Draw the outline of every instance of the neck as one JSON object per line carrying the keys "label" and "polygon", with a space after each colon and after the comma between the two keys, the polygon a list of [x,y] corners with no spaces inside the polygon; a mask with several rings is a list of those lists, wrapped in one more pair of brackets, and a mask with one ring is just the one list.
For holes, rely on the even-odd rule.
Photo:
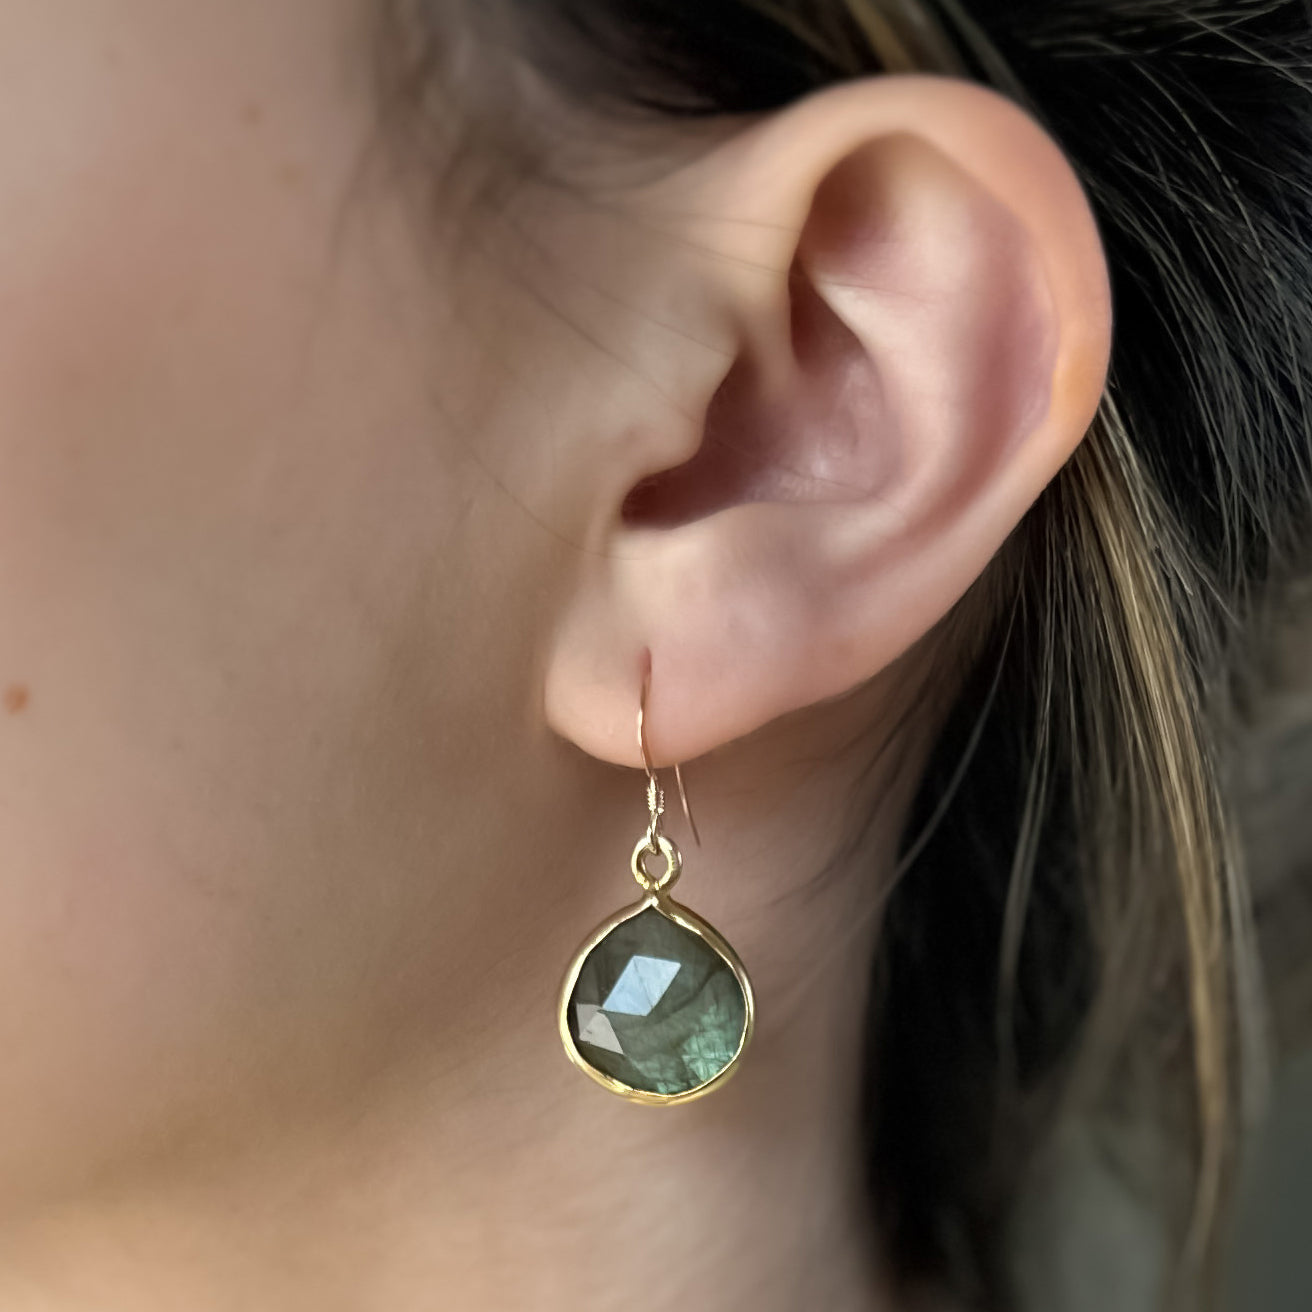
{"label": "neck", "polygon": [[[820,849],[789,837],[816,827],[782,825],[689,855],[680,897],[725,932],[749,966],[759,999],[759,1030],[738,1074],[707,1098],[668,1109],[632,1105],[591,1084],[565,1061],[554,1031],[554,988],[571,954],[593,923],[637,894],[612,872],[603,883],[526,901],[524,924],[506,925],[449,1009],[440,1038],[306,1123],[280,1118],[257,1132],[249,1121],[224,1144],[178,1155],[135,1179],[112,1182],[6,1228],[0,1239],[0,1304],[9,1312],[221,1312],[260,1308],[409,1312],[447,1306],[467,1312],[612,1312],[622,1302],[649,1312],[693,1308],[716,1312],[845,1312],[886,1306],[871,1262],[876,1236],[863,1197],[859,1110],[866,984],[877,921],[872,905],[879,883],[867,849],[860,870],[805,881]],[[825,844],[849,822],[835,813]],[[709,831],[732,833],[723,812]],[[774,866],[789,871],[787,884],[774,882]]]}

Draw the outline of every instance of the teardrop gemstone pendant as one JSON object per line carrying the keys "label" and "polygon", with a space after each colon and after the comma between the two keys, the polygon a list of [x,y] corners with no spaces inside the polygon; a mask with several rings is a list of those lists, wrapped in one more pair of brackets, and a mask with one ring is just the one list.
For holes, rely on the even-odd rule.
{"label": "teardrop gemstone pendant", "polygon": [[[755,1016],[752,991],[745,969],[729,944],[707,923],[667,896],[682,867],[677,847],[658,831],[647,833],[634,851],[631,870],[646,896],[599,925],[578,951],[564,981],[559,1004],[559,1032],[570,1060],[603,1087],[634,1102],[667,1105],[688,1101],[710,1092],[734,1072],[750,1040]],[[667,868],[657,877],[647,871],[648,861],[663,857]]]}

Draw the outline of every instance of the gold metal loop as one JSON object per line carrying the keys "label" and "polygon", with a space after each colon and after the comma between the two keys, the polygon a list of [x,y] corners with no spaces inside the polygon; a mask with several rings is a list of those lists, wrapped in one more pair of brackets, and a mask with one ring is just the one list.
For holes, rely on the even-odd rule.
{"label": "gold metal loop", "polygon": [[[682,863],[681,855],[676,845],[664,835],[657,835],[654,846],[645,835],[635,847],[631,861],[631,869],[635,879],[643,890],[650,895],[665,893],[675,882],[681,873]],[[651,873],[646,866],[647,858],[662,857],[666,864],[665,871],[658,876]]]}

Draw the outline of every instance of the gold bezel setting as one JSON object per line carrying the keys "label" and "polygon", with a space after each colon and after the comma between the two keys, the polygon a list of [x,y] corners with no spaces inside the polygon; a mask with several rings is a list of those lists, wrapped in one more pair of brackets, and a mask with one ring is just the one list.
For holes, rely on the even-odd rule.
{"label": "gold bezel setting", "polygon": [[[664,879],[650,882],[648,894],[638,902],[625,907],[595,928],[576,953],[565,976],[558,1002],[558,1025],[562,1043],[571,1062],[608,1091],[635,1103],[668,1106],[692,1101],[723,1085],[737,1070],[754,1030],[754,999],[750,981],[740,959],[725,939],[707,922],[666,895],[665,889],[677,873],[677,864],[672,860]],[[743,995],[745,1012],[743,1028],[737,1049],[728,1063],[706,1082],[672,1095],[634,1088],[595,1068],[579,1050],[569,1026],[568,1006],[580,973],[590,953],[616,928],[648,909],[654,909],[675,924],[704,941],[728,964]],[[645,844],[640,844],[634,858],[636,867]],[[665,850],[668,840],[659,840],[662,854],[670,857]]]}

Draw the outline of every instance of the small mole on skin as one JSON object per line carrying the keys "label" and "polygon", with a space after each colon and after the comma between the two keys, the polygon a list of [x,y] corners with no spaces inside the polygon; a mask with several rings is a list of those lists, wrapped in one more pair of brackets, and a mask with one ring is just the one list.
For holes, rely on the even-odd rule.
{"label": "small mole on skin", "polygon": [[30,690],[25,686],[17,684],[8,687],[5,691],[3,699],[6,711],[12,715],[19,714],[27,708],[30,700]]}
{"label": "small mole on skin", "polygon": [[257,126],[263,121],[264,115],[263,107],[257,102],[248,100],[242,107],[241,113],[242,121],[249,126],[253,127]]}

